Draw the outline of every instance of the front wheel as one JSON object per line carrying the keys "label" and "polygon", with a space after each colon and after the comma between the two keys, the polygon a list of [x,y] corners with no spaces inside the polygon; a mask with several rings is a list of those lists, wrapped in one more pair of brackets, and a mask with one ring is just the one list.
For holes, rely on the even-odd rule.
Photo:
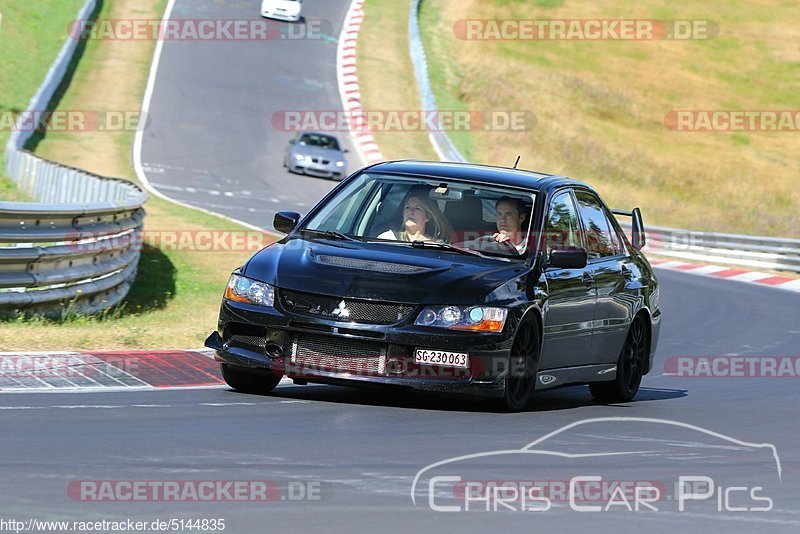
{"label": "front wheel", "polygon": [[533,393],[537,371],[540,342],[538,332],[535,326],[529,322],[524,322],[518,330],[512,346],[508,372],[505,383],[504,395],[497,402],[499,410],[509,412],[517,412],[523,410],[529,401]]}
{"label": "front wheel", "polygon": [[281,379],[281,376],[275,374],[269,373],[262,374],[235,368],[225,364],[220,364],[221,370],[224,381],[233,389],[244,393],[261,394],[265,394],[270,392],[277,386]]}
{"label": "front wheel", "polygon": [[634,399],[639,389],[648,355],[648,345],[645,325],[641,316],[637,316],[632,323],[624,345],[617,363],[617,372],[615,380],[606,382],[597,382],[589,385],[592,396],[597,399],[606,402],[628,402]]}

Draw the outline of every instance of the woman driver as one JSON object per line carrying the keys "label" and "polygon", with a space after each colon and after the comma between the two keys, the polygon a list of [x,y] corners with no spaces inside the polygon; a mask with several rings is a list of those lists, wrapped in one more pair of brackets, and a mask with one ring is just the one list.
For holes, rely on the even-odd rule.
{"label": "woman driver", "polygon": [[448,242],[453,232],[452,227],[436,204],[429,198],[427,190],[413,189],[406,194],[403,204],[403,226],[399,231],[389,230],[379,235],[378,238],[402,241],[429,241]]}

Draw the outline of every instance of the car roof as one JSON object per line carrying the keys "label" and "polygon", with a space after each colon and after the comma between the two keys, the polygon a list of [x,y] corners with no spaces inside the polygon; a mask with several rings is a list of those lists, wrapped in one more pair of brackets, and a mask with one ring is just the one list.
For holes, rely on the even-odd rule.
{"label": "car roof", "polygon": [[461,180],[488,184],[530,189],[544,192],[566,185],[590,187],[585,183],[562,176],[524,170],[466,163],[404,160],[379,163],[367,168],[364,172],[379,172],[433,178]]}

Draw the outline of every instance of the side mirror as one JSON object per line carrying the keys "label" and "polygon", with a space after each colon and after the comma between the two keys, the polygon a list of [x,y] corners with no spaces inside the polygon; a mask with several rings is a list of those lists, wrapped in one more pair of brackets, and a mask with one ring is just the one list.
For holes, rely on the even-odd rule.
{"label": "side mirror", "polygon": [[280,211],[275,214],[273,224],[276,231],[289,234],[297,225],[300,219],[300,214],[296,212],[286,211]]}
{"label": "side mirror", "polygon": [[348,153],[350,152],[348,148],[347,150],[346,148],[341,151],[344,153]]}
{"label": "side mirror", "polygon": [[586,267],[588,261],[588,257],[586,249],[580,247],[566,246],[556,246],[550,253],[548,267],[567,269],[581,269]]}
{"label": "side mirror", "polygon": [[290,145],[292,145],[296,144],[296,140],[295,139],[291,139],[289,142]]}

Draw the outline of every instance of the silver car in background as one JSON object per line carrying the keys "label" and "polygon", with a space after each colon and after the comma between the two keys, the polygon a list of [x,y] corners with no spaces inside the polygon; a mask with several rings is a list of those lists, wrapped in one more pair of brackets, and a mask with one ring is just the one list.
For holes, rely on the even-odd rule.
{"label": "silver car in background", "polygon": [[331,135],[319,132],[305,131],[299,133],[295,138],[289,141],[284,160],[284,166],[291,172],[341,180],[347,176],[347,162],[344,155],[348,150],[342,150],[337,138]]}
{"label": "silver car in background", "polygon": [[262,0],[261,9],[261,14],[263,17],[291,22],[297,22],[301,20],[302,16],[302,0]]}

